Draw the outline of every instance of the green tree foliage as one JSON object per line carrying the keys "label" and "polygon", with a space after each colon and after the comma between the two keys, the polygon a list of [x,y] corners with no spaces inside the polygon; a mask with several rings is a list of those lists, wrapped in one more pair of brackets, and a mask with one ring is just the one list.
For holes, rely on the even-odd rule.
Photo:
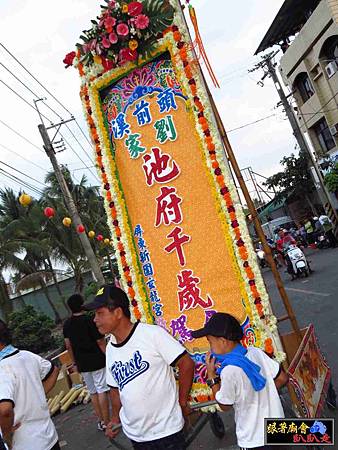
{"label": "green tree foliage", "polygon": [[9,318],[9,327],[12,333],[13,339],[13,344],[19,348],[37,353],[45,352],[56,347],[56,342],[55,338],[52,334],[52,330],[54,326],[54,322],[46,315],[38,312],[31,306],[26,305],[22,310],[12,313]]}
{"label": "green tree foliage", "polygon": [[338,163],[336,163],[332,168],[329,173],[326,174],[324,180],[324,182],[330,192],[338,192]]}
{"label": "green tree foliage", "polygon": [[283,171],[277,173],[268,178],[264,183],[269,189],[275,189],[276,193],[275,199],[281,201],[292,196],[305,198],[311,208],[313,207],[309,198],[309,194],[314,190],[314,186],[309,169],[307,153],[300,151],[298,156],[292,154],[288,157],[284,157],[280,162],[284,168]]}

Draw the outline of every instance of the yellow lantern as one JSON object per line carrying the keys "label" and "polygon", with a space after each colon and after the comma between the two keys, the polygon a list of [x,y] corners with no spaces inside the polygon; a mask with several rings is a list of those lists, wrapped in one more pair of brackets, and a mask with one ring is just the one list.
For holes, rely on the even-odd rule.
{"label": "yellow lantern", "polygon": [[19,202],[22,206],[26,207],[30,205],[32,201],[32,200],[31,196],[25,193],[22,193],[19,198]]}
{"label": "yellow lantern", "polygon": [[65,217],[62,222],[65,227],[70,227],[72,222],[70,218],[69,217]]}
{"label": "yellow lantern", "polygon": [[106,238],[104,240],[104,244],[107,245],[109,245],[110,241],[110,239]]}
{"label": "yellow lantern", "polygon": [[90,238],[94,238],[95,236],[95,232],[92,230],[88,232],[88,237]]}

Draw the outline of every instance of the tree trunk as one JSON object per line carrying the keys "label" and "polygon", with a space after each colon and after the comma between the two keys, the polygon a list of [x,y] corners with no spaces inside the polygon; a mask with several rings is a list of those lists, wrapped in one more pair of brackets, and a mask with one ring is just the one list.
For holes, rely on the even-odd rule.
{"label": "tree trunk", "polygon": [[52,274],[52,277],[57,290],[62,302],[63,306],[65,307],[66,311],[70,312],[70,310],[66,302],[61,289],[60,285],[58,281],[51,261],[49,257],[49,256],[46,257],[48,264],[45,265],[47,265],[49,270]]}
{"label": "tree trunk", "polygon": [[319,215],[311,201],[308,195],[306,194],[304,195],[307,202],[312,212],[312,213],[314,216],[318,216]]}
{"label": "tree trunk", "polygon": [[83,291],[84,286],[84,282],[81,269],[79,270],[74,270],[75,286],[75,292],[82,293]]}
{"label": "tree trunk", "polygon": [[54,304],[53,303],[51,298],[49,294],[48,288],[43,278],[41,276],[39,279],[42,290],[43,290],[47,300],[54,313],[55,317],[55,322],[57,323],[61,323],[62,321],[61,317]]}
{"label": "tree trunk", "polygon": [[8,321],[9,317],[9,316],[13,311],[13,304],[9,297],[8,289],[5,281],[1,273],[0,274],[0,309],[2,313],[5,320],[6,321]]}

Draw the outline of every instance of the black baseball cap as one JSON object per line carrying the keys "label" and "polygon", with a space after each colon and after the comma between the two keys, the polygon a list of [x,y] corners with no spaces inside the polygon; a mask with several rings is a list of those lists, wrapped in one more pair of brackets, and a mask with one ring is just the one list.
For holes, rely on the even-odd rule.
{"label": "black baseball cap", "polygon": [[123,310],[125,307],[129,308],[129,300],[125,292],[121,289],[113,285],[108,284],[103,286],[99,288],[93,301],[83,306],[85,310],[90,311],[98,309],[102,307],[107,307],[108,304],[116,307],[121,307]]}
{"label": "black baseball cap", "polygon": [[231,315],[226,313],[216,312],[218,313],[213,314],[209,320],[203,328],[191,332],[192,338],[200,338],[209,335],[217,337],[223,337],[231,341],[240,341],[243,336],[243,332],[241,327],[237,319]]}

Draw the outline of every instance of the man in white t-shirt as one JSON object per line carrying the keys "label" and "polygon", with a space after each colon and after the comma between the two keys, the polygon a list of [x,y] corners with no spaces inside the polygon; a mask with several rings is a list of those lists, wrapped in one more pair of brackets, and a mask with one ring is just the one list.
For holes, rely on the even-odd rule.
{"label": "man in white t-shirt", "polygon": [[[183,415],[187,415],[190,411],[187,402],[192,383],[194,371],[194,363],[182,345],[178,342],[166,331],[159,326],[131,322],[128,297],[122,290],[113,285],[106,285],[99,290],[93,302],[85,307],[90,310],[95,310],[95,322],[100,333],[105,334],[112,333],[111,338],[106,348],[107,383],[111,388],[112,409],[112,418],[107,428],[107,437],[114,438],[118,431],[112,431],[112,426],[121,423],[124,432],[132,442],[134,448],[140,450],[182,450],[186,448],[182,431],[184,424]],[[173,367],[179,368],[179,386],[177,390]]]}
{"label": "man in white t-shirt", "polygon": [[50,416],[45,394],[55,385],[59,370],[48,361],[28,351],[20,351],[11,345],[11,338],[9,330],[5,323],[0,320],[0,432],[5,443],[10,450],[60,450],[57,433]]}
{"label": "man in white t-shirt", "polygon": [[264,445],[264,418],[283,418],[284,414],[277,388],[282,386],[288,382],[288,377],[281,369],[280,365],[269,357],[260,349],[252,347],[245,349],[240,343],[243,336],[243,331],[238,321],[231,315],[224,313],[215,313],[202,329],[192,332],[193,338],[199,338],[204,336],[208,339],[212,353],[208,354],[206,360],[208,376],[207,384],[210,386],[221,409],[225,411],[233,407],[235,411],[236,432],[238,444],[242,449],[261,449]]}

